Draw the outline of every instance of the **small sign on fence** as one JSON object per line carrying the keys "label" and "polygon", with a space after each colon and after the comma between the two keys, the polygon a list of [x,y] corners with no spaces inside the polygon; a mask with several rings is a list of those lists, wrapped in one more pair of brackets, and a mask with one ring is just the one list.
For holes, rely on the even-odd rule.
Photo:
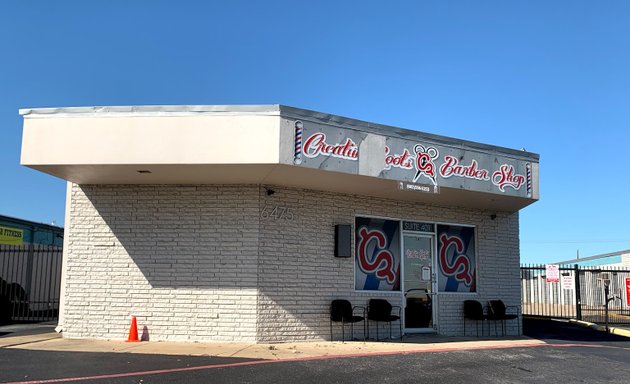
{"label": "small sign on fence", "polygon": [[630,305],[630,278],[625,278],[626,298],[627,304],[629,307]]}
{"label": "small sign on fence", "polygon": [[563,272],[561,277],[562,289],[569,290],[574,289],[575,284],[573,274],[569,272]]}
{"label": "small sign on fence", "polygon": [[558,283],[559,281],[559,266],[554,264],[546,264],[546,282],[548,283],[552,282],[554,283]]}
{"label": "small sign on fence", "polygon": [[571,289],[575,288],[575,279],[573,278],[573,274],[570,272],[562,272],[562,289]]}

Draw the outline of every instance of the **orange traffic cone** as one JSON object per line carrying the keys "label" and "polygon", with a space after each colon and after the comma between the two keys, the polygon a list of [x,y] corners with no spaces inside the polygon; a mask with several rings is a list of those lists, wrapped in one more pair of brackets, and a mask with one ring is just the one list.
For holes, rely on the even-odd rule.
{"label": "orange traffic cone", "polygon": [[137,321],[135,315],[134,317],[133,315],[128,338],[126,342],[139,342],[137,325]]}

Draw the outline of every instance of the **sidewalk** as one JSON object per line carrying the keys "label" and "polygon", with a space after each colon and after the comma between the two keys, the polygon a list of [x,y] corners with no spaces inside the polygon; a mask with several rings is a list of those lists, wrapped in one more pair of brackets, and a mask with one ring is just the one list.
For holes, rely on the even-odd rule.
{"label": "sidewalk", "polygon": [[[175,355],[230,357],[261,359],[288,359],[333,356],[342,356],[422,352],[455,351],[494,348],[502,348],[545,345],[544,341],[527,337],[513,337],[480,339],[472,337],[447,337],[430,334],[413,335],[405,337],[403,341],[397,339],[383,342],[371,341],[358,341],[336,342],[320,341],[268,344],[240,343],[156,342],[128,342],[117,340],[64,339],[61,334],[54,332],[55,324],[20,324],[0,327],[0,334],[10,332],[0,338],[0,348],[48,351],[129,353]],[[570,323],[600,331],[606,331],[603,325],[570,319]],[[630,327],[609,327],[610,333],[630,338]]]}
{"label": "sidewalk", "polygon": [[175,355],[234,357],[273,360],[282,359],[298,359],[329,356],[342,356],[420,352],[455,351],[491,348],[510,348],[518,346],[533,346],[546,344],[542,341],[525,337],[489,339],[479,340],[475,338],[450,338],[431,335],[410,336],[403,341],[398,340],[384,342],[368,341],[334,342],[320,341],[273,344],[232,343],[155,342],[138,342],[132,343],[110,340],[64,339],[54,331],[41,333],[8,335],[0,338],[0,348],[36,350],[43,351],[135,353]]}

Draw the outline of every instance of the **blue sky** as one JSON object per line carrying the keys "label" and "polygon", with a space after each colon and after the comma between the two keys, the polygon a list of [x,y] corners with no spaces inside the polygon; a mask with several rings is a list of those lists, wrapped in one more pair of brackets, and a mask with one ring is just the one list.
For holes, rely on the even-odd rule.
{"label": "blue sky", "polygon": [[630,1],[535,1],[124,1],[4,1],[0,15],[0,168],[3,176],[0,191],[0,213],[42,222],[64,224],[65,181],[19,166],[22,121],[17,109],[28,107],[170,104],[284,104],[412,129],[539,153],[541,200],[521,212],[521,258],[524,263],[554,261],[591,255],[630,248],[630,179],[627,175],[630,146]]}

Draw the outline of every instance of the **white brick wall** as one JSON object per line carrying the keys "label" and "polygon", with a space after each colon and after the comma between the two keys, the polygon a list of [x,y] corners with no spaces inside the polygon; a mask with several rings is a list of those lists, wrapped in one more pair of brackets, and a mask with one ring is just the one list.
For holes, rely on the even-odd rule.
{"label": "white brick wall", "polygon": [[[265,188],[257,186],[100,186],[73,186],[68,230],[69,242],[66,287],[64,335],[76,338],[126,338],[131,315],[137,315],[140,329],[146,325],[151,340],[242,341],[261,342],[329,338],[328,310],[331,299],[347,298],[357,305],[365,305],[370,297],[386,297],[392,304],[401,305],[400,293],[354,292],[353,258],[334,258],[334,224],[353,224],[355,215],[468,224],[477,227],[478,293],[473,295],[449,294],[437,297],[439,333],[447,335],[462,334],[462,301],[470,297],[483,301],[499,297],[511,306],[520,303],[519,272],[518,215],[468,209],[433,206],[359,196],[341,195],[316,191],[272,187],[276,193],[267,196]],[[265,208],[268,213],[274,206],[291,209],[292,220],[259,214]],[[498,214],[495,220],[489,219],[492,213]]]}
{"label": "white brick wall", "polygon": [[137,316],[140,330],[146,325],[151,340],[210,340],[255,341],[256,325],[258,230],[258,187],[164,186],[73,186],[71,216],[68,233],[70,237],[67,277],[64,334],[68,337],[111,338],[126,338],[132,314]]}
{"label": "white brick wall", "polygon": [[[440,294],[436,300],[438,311],[438,333],[445,335],[463,335],[463,300],[470,298],[486,303],[489,299],[502,299],[508,305],[520,305],[519,248],[518,215],[461,208],[433,206],[361,196],[341,195],[323,192],[274,187],[275,193],[270,196],[261,193],[261,206],[282,206],[290,208],[296,216],[294,221],[268,219],[262,220],[260,229],[258,342],[329,337],[328,307],[334,298],[347,298],[355,305],[366,305],[369,298],[385,297],[394,305],[402,305],[401,293],[358,292],[354,290],[354,258],[334,258],[334,224],[354,224],[355,215],[476,225],[478,281],[476,294]],[[517,333],[517,322],[507,322],[509,334]],[[473,336],[475,323],[470,323],[467,328],[468,334]],[[491,214],[497,214],[495,221],[490,218]]]}

